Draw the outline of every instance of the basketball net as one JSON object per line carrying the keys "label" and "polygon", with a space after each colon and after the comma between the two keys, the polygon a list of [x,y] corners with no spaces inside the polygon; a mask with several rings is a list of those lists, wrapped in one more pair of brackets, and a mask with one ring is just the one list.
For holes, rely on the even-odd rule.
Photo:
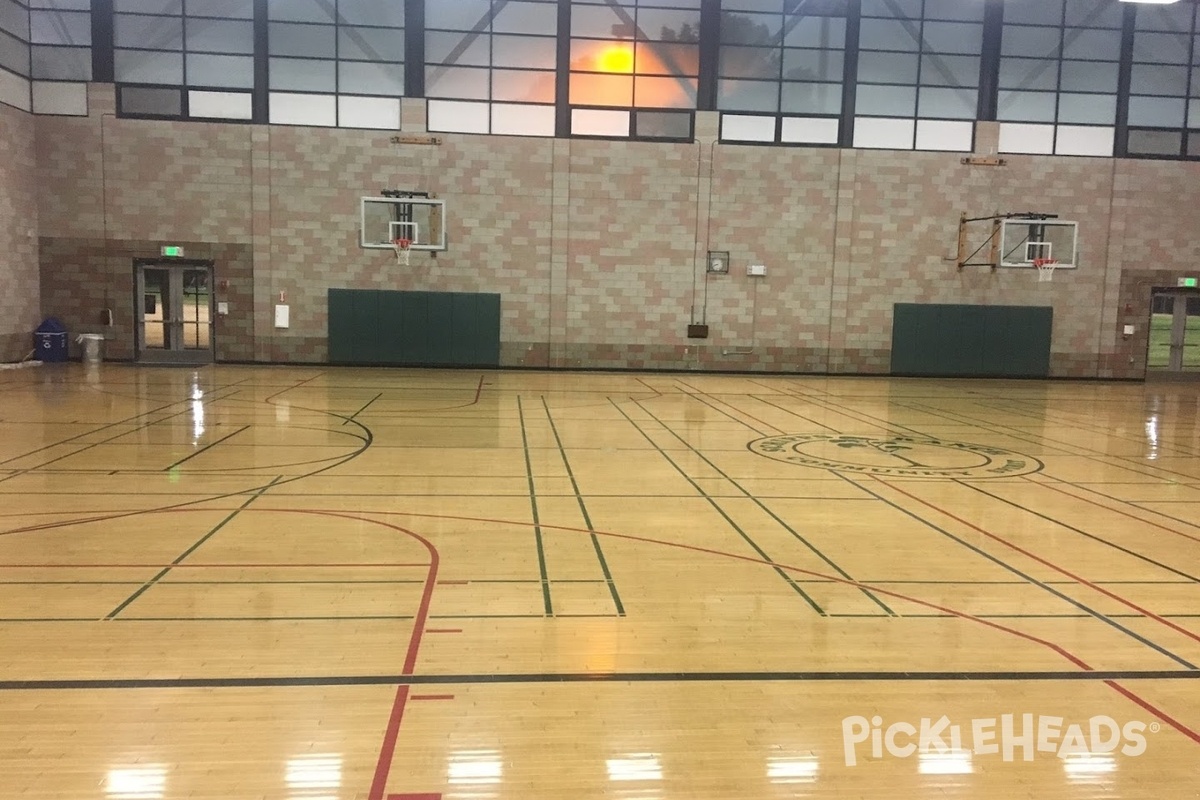
{"label": "basketball net", "polygon": [[393,241],[393,243],[398,263],[409,265],[411,257],[411,247],[412,241],[404,238],[398,238]]}
{"label": "basketball net", "polygon": [[1033,263],[1038,272],[1038,282],[1052,282],[1054,271],[1059,262],[1055,259],[1035,259]]}

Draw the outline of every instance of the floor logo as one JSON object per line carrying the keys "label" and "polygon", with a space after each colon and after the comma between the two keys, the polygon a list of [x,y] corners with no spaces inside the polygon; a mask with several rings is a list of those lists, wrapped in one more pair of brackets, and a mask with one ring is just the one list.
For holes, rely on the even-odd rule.
{"label": "floor logo", "polygon": [[751,451],[769,458],[799,465],[862,474],[940,478],[980,478],[1017,476],[1040,471],[1044,465],[1034,458],[998,448],[922,437],[897,436],[884,438],[835,434],[799,434],[763,438],[747,444]]}

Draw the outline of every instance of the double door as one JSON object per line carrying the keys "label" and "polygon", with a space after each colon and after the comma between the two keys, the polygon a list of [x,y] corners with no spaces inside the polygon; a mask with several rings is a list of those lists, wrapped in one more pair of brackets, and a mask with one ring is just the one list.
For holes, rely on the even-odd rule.
{"label": "double door", "polygon": [[136,286],[137,352],[139,361],[150,363],[194,364],[212,362],[214,353],[212,266],[206,263],[141,263],[136,266]]}
{"label": "double door", "polygon": [[1200,293],[1194,290],[1186,291],[1155,290],[1152,295],[1152,302],[1147,359],[1148,377],[1169,378],[1200,378]]}

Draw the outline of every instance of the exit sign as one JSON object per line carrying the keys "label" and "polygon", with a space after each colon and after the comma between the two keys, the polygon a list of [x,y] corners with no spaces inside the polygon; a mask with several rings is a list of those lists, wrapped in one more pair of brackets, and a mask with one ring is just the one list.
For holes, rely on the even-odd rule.
{"label": "exit sign", "polygon": [[1178,287],[1195,288],[1200,284],[1200,279],[1193,277],[1182,277],[1178,279]]}
{"label": "exit sign", "polygon": [[184,249],[180,246],[163,246],[161,249],[161,255],[165,257],[170,257],[179,258],[184,256]]}

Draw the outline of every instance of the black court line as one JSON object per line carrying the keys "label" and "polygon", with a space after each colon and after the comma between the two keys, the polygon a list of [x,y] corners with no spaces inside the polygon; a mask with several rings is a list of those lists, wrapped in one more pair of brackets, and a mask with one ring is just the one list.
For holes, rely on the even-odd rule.
{"label": "black court line", "polygon": [[[184,622],[282,622],[307,621],[414,620],[414,615],[366,615],[340,614],[334,615],[217,616],[123,616],[101,622],[136,622],[159,621]],[[974,619],[1027,620],[1060,619],[1094,619],[1092,615],[1084,613],[974,613],[969,616]],[[823,615],[832,618],[889,619],[937,618],[942,619],[962,619],[962,614],[936,613],[828,613]],[[475,614],[429,615],[429,619],[442,620],[544,619],[545,615],[541,613],[523,614]],[[0,617],[0,623],[96,623],[97,619],[90,617]],[[554,618],[618,619],[621,615],[615,613],[571,614],[557,613]],[[1200,619],[1200,613],[1158,613],[1158,617],[1165,619]],[[1133,613],[1116,613],[1105,615],[1110,619],[1153,620],[1149,616]],[[166,583],[159,586],[170,586],[176,584]]]}
{"label": "black court line", "polygon": [[[414,620],[414,615],[344,615],[247,616],[126,616],[98,620],[93,617],[22,617],[0,618],[0,623],[7,624],[34,623],[127,623],[150,622],[201,623],[238,623],[247,622],[262,623],[308,621],[379,621]],[[541,612],[524,614],[463,614],[441,615],[431,614],[427,618],[431,620],[504,620],[545,619],[545,615]],[[555,614],[559,618],[618,619],[616,613],[589,614]]]}
{"label": "black court line", "polygon": [[[706,501],[764,562],[768,563],[780,578],[789,586],[819,615],[825,616],[825,611],[802,587],[792,575],[775,564],[773,560],[754,540],[717,502],[715,498],[707,493],[665,450],[658,446],[642,427],[610,398],[610,402],[638,433],[651,443],[661,456],[696,490],[698,498]],[[670,434],[675,435],[672,430],[659,421],[635,400],[643,411],[649,415]]]}
{"label": "black court line", "polygon": [[759,396],[753,395],[747,395],[752,399],[804,420],[809,423],[818,427],[840,434],[842,432],[832,426],[819,422],[778,404],[766,400]]}
{"label": "black court line", "polygon": [[[1077,533],[1085,537],[1130,556],[1147,562],[1166,571],[1194,581],[1195,577],[1103,538],[1041,513],[1019,503],[991,493],[980,487],[977,481],[955,479],[956,483],[972,489],[994,499]],[[881,426],[885,428],[900,428],[910,433],[922,436],[930,436],[925,431],[915,428],[895,423],[886,422],[870,414],[856,410],[852,411],[849,408],[828,400],[818,400],[816,401],[849,418],[867,418],[869,424]],[[1100,494],[1061,478],[1045,474],[1048,479],[1082,490]],[[926,410],[921,413],[945,418],[939,410]],[[1027,476],[1023,476],[1024,480],[1035,485],[1040,483]],[[985,429],[985,424],[972,422],[973,427]],[[1037,444],[1039,440],[1011,437]],[[1012,436],[1008,433],[991,431],[1000,435]],[[1092,458],[1071,453],[1065,453],[1072,456]],[[1200,527],[1182,520],[1176,520],[1196,527]],[[1087,448],[1071,445],[1077,449],[1087,450]],[[1120,469],[1128,469],[1123,466],[1112,464]],[[1098,458],[1093,458],[1101,463],[1107,463]],[[1052,445],[1051,449],[1063,450]],[[1162,516],[1173,519],[1168,515],[1162,514]],[[1055,582],[1042,582],[1048,585]],[[1150,510],[1150,513],[1162,513]]]}
{"label": "black court line", "polygon": [[198,456],[212,448],[249,429],[252,425],[246,425],[207,445],[164,468],[162,471],[167,472],[192,459]]}
{"label": "black court line", "polygon": [[[1183,666],[1195,670],[1197,666],[1114,620],[1027,574],[1000,558],[951,533],[916,513],[888,499],[844,475],[834,472],[843,480],[869,493],[905,515],[938,532],[1015,575],[1024,578],[1032,585],[1038,586],[1082,611],[1120,631]],[[857,410],[853,411],[838,403],[826,400],[816,401],[851,419],[857,417],[875,421],[867,423],[885,428],[900,428],[923,437],[929,435],[918,429],[895,423],[885,423],[872,415]],[[940,412],[935,410],[922,412],[940,416]],[[979,428],[986,427],[980,423]]]}
{"label": "black court line", "polygon": [[[1043,407],[1041,416],[1038,416],[1035,401],[1016,398],[1007,399],[1001,398],[987,398],[992,402],[988,404],[975,399],[974,404],[980,407],[1027,418],[1034,422],[1039,421],[1048,421],[1060,428],[1070,428],[1091,433],[1100,433],[1111,439],[1142,445],[1146,443],[1144,438],[1122,435],[1112,428],[1101,425],[1087,425],[1081,420],[1060,414],[1057,418],[1049,416]],[[1175,441],[1157,445],[1160,450],[1174,451],[1175,455],[1170,457],[1193,458],[1200,454]],[[1008,403],[1028,405],[1032,405],[1036,408],[1021,410],[1012,408]]]}
{"label": "black court line", "polygon": [[[971,614],[981,619],[1092,619],[1091,614]],[[905,619],[920,618],[927,618],[962,619],[954,614],[902,614]],[[1109,619],[1142,619],[1149,620],[1153,618],[1144,614],[1108,614]],[[1164,619],[1200,619],[1200,614],[1157,614]]]}
{"label": "black court line", "polygon": [[[160,513],[258,492],[272,485],[281,486],[317,476],[353,461],[372,446],[374,435],[371,428],[354,419],[353,423],[363,431],[362,446],[337,462],[305,473],[284,477],[276,475],[270,483],[239,490],[221,493],[208,497],[175,503],[160,507],[118,512],[97,512],[100,516],[76,521],[80,523],[121,519],[148,514]],[[9,530],[0,530],[0,537],[25,533],[43,529],[36,526],[32,528],[21,528]],[[293,408],[339,419],[346,419],[343,415],[295,406]],[[161,475],[160,471],[146,471],[146,474]],[[356,476],[378,478],[382,475],[375,474],[364,476]],[[128,474],[142,474],[141,471],[130,470]],[[206,470],[188,474],[206,474]],[[211,471],[220,474],[227,474],[220,471]]]}
{"label": "black court line", "polygon": [[[39,472],[44,467],[75,456],[97,447],[108,444],[114,440],[150,427],[158,423],[189,413],[189,410],[185,409],[158,420],[151,420],[107,439],[82,446],[78,449],[31,467],[21,468],[21,472],[16,474],[25,474]],[[4,480],[16,477],[15,473]],[[106,472],[109,470],[96,470],[96,472]]]}
{"label": "black court line", "polygon": [[523,408],[519,394],[516,398],[522,441],[532,516],[534,526],[535,540],[543,598],[543,603],[546,616],[554,616],[553,608],[543,542],[543,535],[540,523],[535,482],[532,468]]}
{"label": "black court line", "polygon": [[236,517],[243,510],[260,497],[273,485],[283,477],[277,475],[274,480],[259,489],[242,503],[239,507],[231,512],[204,535],[167,566],[165,567],[104,617],[107,620],[113,620],[126,608],[168,574],[173,568],[181,563],[195,551]]}
{"label": "black court line", "polygon": [[541,400],[560,455],[562,459],[585,524],[588,530],[593,547],[616,609],[618,616],[625,616],[625,610],[614,582],[612,574],[606,560],[602,547],[587,509],[585,501],[581,493],[569,460],[548,405],[544,396]]}
{"label": "black court line", "polygon": [[927,682],[1080,682],[1146,680],[1157,681],[1200,680],[1200,672],[1172,670],[1152,671],[912,671],[873,672],[869,671],[791,672],[664,672],[468,674],[424,675],[364,675],[198,678],[11,680],[0,681],[0,691],[61,691],[68,690],[218,688],[290,688],[389,685],[457,685],[641,683],[689,683],[706,682],[745,683],[860,682],[864,683]]}
{"label": "black court line", "polygon": [[343,426],[355,420],[358,415],[364,411],[382,396],[384,392],[379,392],[378,394],[356,411],[350,417],[343,421]]}
{"label": "black court line", "polygon": [[[187,586],[191,585],[214,586],[232,586],[289,585],[399,585],[410,584],[423,585],[425,580],[372,580],[368,579],[320,580],[233,580],[219,581],[173,580],[161,582],[161,586]],[[146,581],[139,579],[132,580],[94,580],[60,581],[48,580],[39,581],[25,580],[0,580],[0,586],[13,585],[34,585],[43,586],[66,585],[72,586],[83,585],[112,585],[139,586]],[[538,581],[526,581],[534,584]]]}
{"label": "black court line", "polygon": [[[27,457],[52,448],[67,444],[77,439],[97,433],[119,425],[129,424],[138,419],[167,409],[180,403],[192,401],[185,399],[169,402],[150,410],[113,422],[105,424],[93,429],[40,447],[17,456],[12,457],[0,462],[0,464],[6,464],[12,461]],[[251,379],[247,378],[236,382],[212,389],[213,393],[244,383]],[[33,421],[33,424],[44,424],[44,420]],[[79,423],[91,425],[96,423]]]}
{"label": "black court line", "polygon": [[[78,455],[91,449],[103,445],[112,445],[116,440],[140,430],[143,430],[189,413],[189,409],[185,409],[168,416],[139,425],[129,430],[104,440],[83,446],[74,451],[41,463],[32,467],[23,468],[18,472],[11,474],[4,478],[0,479],[0,482],[6,481],[17,476],[22,474],[41,473],[45,467],[71,457]],[[209,404],[229,399],[240,390],[235,390],[221,397],[211,397],[204,402]],[[111,426],[124,423],[113,423],[108,425],[103,426],[97,430],[81,434],[66,440],[66,442],[87,436]],[[112,470],[87,470],[84,472],[96,472],[108,474],[116,474]],[[193,402],[195,401],[181,400],[160,408],[164,409],[185,402]],[[132,418],[143,417],[156,412],[156,411],[143,413]],[[35,453],[53,446],[60,446],[58,445],[52,445],[30,452]],[[228,386],[212,391],[214,393],[230,387]],[[232,383],[230,386],[237,385]]]}
{"label": "black court line", "polygon": [[[288,385],[276,392],[264,398],[262,402],[270,405],[272,400],[281,395],[287,392],[302,386],[325,375],[327,372],[322,370],[310,377]],[[271,385],[260,385],[260,388],[266,388]],[[279,387],[282,384],[272,384]]]}
{"label": "black court line", "polygon": [[[1123,632],[1181,664],[1192,669],[1196,667],[1158,645],[1113,621],[1106,616],[1087,607],[1052,588],[1046,583],[1033,579],[1001,559],[990,554],[941,528],[917,514],[885,498],[845,476],[834,472],[843,480],[869,493],[908,516],[950,538],[1009,571],[1027,579],[1032,584],[1040,587]],[[850,419],[867,419],[867,423],[885,429],[899,429],[921,436],[929,436],[922,430],[904,425],[885,421],[870,414],[849,408],[831,400],[806,398],[813,402],[818,403]],[[935,416],[946,418],[938,409],[911,409]],[[966,417],[976,428],[987,429],[985,424]],[[1024,439],[1035,444],[1042,444],[1036,440]],[[902,404],[896,404],[906,408],[911,408]],[[999,431],[1000,435],[1009,435]],[[1077,449],[1086,449],[1071,445]],[[1018,505],[1023,510],[1030,510]],[[1102,542],[1106,540],[1096,538]]]}
{"label": "black court line", "polygon": [[999,557],[958,536],[889,499],[843,475],[844,480],[872,494],[894,509],[970,550],[980,557],[1025,580],[1031,585],[1040,587],[1048,593],[1079,609],[1083,612],[1125,634],[1188,669],[1197,670],[1197,666],[1144,636],[1122,625],[1106,615],[1089,607],[1083,603],[1033,577]]}
{"label": "black court line", "polygon": [[1136,559],[1193,582],[1200,582],[1200,578],[1175,568],[1149,557],[1050,516],[1034,510],[1024,505],[984,489],[975,483],[966,483],[957,479],[953,481],[993,499],[1035,516],[1041,519],[1069,530],[1103,545],[1110,547]]}
{"label": "black court line", "polygon": [[[966,424],[991,433],[1038,446],[1062,456],[1084,459],[1095,462],[1107,467],[1159,480],[1172,480],[1150,470],[1195,481],[1197,476],[1151,465],[1145,465],[1145,469],[1139,469],[1134,465],[1139,463],[1132,459],[1120,456],[1111,456],[1071,442],[1046,437],[1032,438],[1030,432],[1011,426],[980,420],[968,415],[942,409],[932,409],[921,404],[896,404],[900,407],[954,421],[949,415],[966,420]],[[1123,464],[1117,461],[1132,462]]]}
{"label": "black court line", "polygon": [[[1158,475],[1142,472],[1131,467],[1106,461],[1105,458],[1118,458],[1096,455],[1086,455],[1087,452],[1097,452],[1077,445],[1068,445],[1076,449],[1086,451],[1082,453],[1073,453],[1066,450],[1062,447],[1053,446],[1049,449],[1058,451],[1058,455],[1085,459],[1099,463],[1103,465],[1145,476],[1166,483],[1176,483],[1186,485],[1186,482],[1172,480]],[[1164,512],[1153,509],[1142,509],[1130,502],[1117,499],[1088,488],[1084,485],[1053,475],[1048,472],[1042,472],[1041,474],[1050,480],[1093,494],[1098,494],[1119,504],[1124,504],[1134,508],[1195,528],[1200,528],[1197,523],[1175,517]],[[992,433],[1035,444],[1041,444],[1038,440],[1021,437],[1002,431],[993,430],[997,426],[992,426]],[[1119,550],[1125,549],[1109,541],[1094,535],[1086,534],[1097,541]],[[973,426],[985,431],[989,426],[981,422],[971,422]],[[1006,502],[1031,513],[1041,516],[1039,513],[1006,500]],[[1039,481],[1033,480],[1031,476],[1020,476],[1026,482],[1038,485]],[[897,426],[924,436],[929,434],[904,426]],[[938,411],[926,411],[922,412],[937,416],[944,416]],[[1058,524],[1073,530],[1078,530],[1064,523],[1053,520]],[[961,482],[975,489],[974,482]],[[1167,472],[1173,472],[1162,468],[1150,467],[1154,469]],[[1082,502],[1091,502],[1084,499],[1075,497]],[[1146,520],[1140,520],[1146,524],[1153,524]],[[1168,567],[1164,567],[1171,571],[1177,571]],[[1117,482],[1124,485],[1129,482]],[[1101,504],[1093,504],[1103,508]],[[965,417],[970,420],[974,418]],[[1130,552],[1131,555],[1136,555]]]}
{"label": "black court line", "polygon": [[[639,407],[656,422],[744,495],[744,499],[749,499],[780,526],[821,560],[845,579],[858,583],[854,578],[764,503],[760,497],[741,486],[737,479],[730,476],[703,453],[638,402]],[[889,616],[895,616],[895,612],[884,602],[868,589],[859,587],[863,594],[877,605]],[[788,575],[789,582],[800,581],[794,576]],[[700,398],[696,398],[718,411],[715,407]],[[756,430],[752,425],[742,422],[745,427]],[[870,497],[859,498],[870,501]],[[710,502],[715,502],[710,496]]]}

